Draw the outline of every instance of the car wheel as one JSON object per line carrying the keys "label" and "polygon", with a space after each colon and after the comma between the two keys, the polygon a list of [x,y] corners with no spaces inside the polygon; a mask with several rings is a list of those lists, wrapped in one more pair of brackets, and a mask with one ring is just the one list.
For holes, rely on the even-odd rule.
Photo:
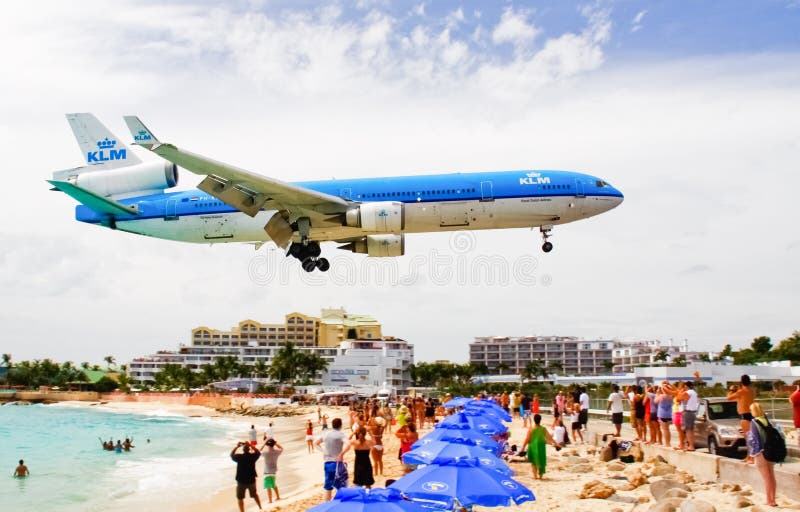
{"label": "car wheel", "polygon": [[710,454],[715,455],[720,455],[719,451],[720,451],[716,440],[715,437],[711,436],[713,437],[709,437],[708,444],[708,450]]}

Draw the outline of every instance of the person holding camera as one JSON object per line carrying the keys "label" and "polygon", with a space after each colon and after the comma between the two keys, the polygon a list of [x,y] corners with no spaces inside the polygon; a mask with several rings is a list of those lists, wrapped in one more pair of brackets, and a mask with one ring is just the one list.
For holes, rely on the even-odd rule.
{"label": "person holding camera", "polygon": [[[250,497],[254,499],[260,510],[262,509],[256,486],[256,462],[260,456],[260,451],[248,442],[238,442],[231,452],[230,457],[237,465],[235,480],[237,481],[236,496],[240,512],[244,512],[244,501],[245,493],[249,491]],[[236,453],[241,446],[243,453]]]}

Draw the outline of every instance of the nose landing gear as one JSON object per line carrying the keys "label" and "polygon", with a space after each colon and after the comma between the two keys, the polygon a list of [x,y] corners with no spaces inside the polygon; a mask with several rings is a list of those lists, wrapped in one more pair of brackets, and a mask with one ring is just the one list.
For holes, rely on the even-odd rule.
{"label": "nose landing gear", "polygon": [[553,248],[553,244],[547,240],[553,235],[551,234],[553,227],[551,226],[541,226],[540,229],[544,243],[543,242],[542,248],[543,252],[547,253],[551,252]]}

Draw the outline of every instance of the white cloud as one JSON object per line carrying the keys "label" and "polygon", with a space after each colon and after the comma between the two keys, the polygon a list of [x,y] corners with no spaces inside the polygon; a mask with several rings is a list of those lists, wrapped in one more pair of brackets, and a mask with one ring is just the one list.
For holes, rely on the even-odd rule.
{"label": "white cloud", "polygon": [[642,28],[642,22],[644,18],[648,11],[646,9],[638,12],[635,16],[631,22],[631,32],[636,32]]}
{"label": "white cloud", "polygon": [[418,16],[425,16],[425,3],[423,2],[414,7],[413,12]]}
{"label": "white cloud", "polygon": [[[345,19],[334,9],[275,14],[142,4],[116,3],[112,18],[98,14],[102,2],[66,6],[53,1],[46,17],[16,10],[0,20],[0,46],[9,72],[0,84],[0,146],[7,182],[0,195],[7,221],[0,226],[0,318],[5,330],[3,348],[17,359],[48,356],[90,361],[112,352],[120,359],[178,345],[196,324],[225,328],[247,317],[273,322],[292,309],[314,314],[321,306],[340,306],[379,317],[388,332],[415,342],[419,358],[465,360],[472,335],[525,333],[689,338],[691,346],[704,350],[766,334],[778,339],[796,328],[800,282],[793,194],[800,182],[795,172],[800,128],[800,54],[740,55],[603,67],[612,26],[607,11],[587,9],[585,28],[532,41],[527,51],[500,58],[436,23],[406,29],[373,5],[360,19]],[[285,180],[524,168],[581,170],[607,179],[627,195],[622,207],[600,217],[555,228],[555,252],[542,256],[538,233],[525,230],[476,232],[476,248],[465,256],[496,255],[512,261],[535,256],[537,285],[436,284],[428,268],[414,285],[309,283],[296,266],[286,266],[286,281],[258,286],[247,273],[254,257],[278,252],[237,245],[200,246],[167,242],[75,223],[71,198],[48,190],[49,171],[79,165],[80,157],[62,113],[93,110],[113,131],[124,134],[121,114],[139,113],[159,137],[222,160]],[[406,256],[395,263],[406,270],[413,256],[456,255],[446,234],[409,235]],[[324,248],[327,254],[358,265],[364,258]],[[191,187],[198,179],[183,172],[181,187]]]}
{"label": "white cloud", "polygon": [[539,32],[539,29],[532,24],[528,23],[529,12],[525,10],[519,10],[515,11],[512,7],[508,7],[503,13],[499,23],[495,27],[492,33],[492,39],[495,44],[511,43],[518,48],[524,48],[531,44]]}

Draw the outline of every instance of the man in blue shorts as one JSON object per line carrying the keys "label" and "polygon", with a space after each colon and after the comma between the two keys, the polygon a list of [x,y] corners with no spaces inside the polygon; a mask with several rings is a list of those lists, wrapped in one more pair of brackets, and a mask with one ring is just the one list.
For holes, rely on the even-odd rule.
{"label": "man in blue shorts", "polygon": [[341,431],[342,426],[342,422],[341,418],[334,418],[331,424],[332,430],[326,431],[315,443],[317,447],[322,446],[324,465],[325,481],[324,485],[325,497],[325,501],[330,501],[332,498],[332,492],[335,487],[337,489],[343,486],[340,481],[337,481],[337,467],[341,473],[343,463],[342,455],[346,448],[348,448],[350,443],[346,434]]}

